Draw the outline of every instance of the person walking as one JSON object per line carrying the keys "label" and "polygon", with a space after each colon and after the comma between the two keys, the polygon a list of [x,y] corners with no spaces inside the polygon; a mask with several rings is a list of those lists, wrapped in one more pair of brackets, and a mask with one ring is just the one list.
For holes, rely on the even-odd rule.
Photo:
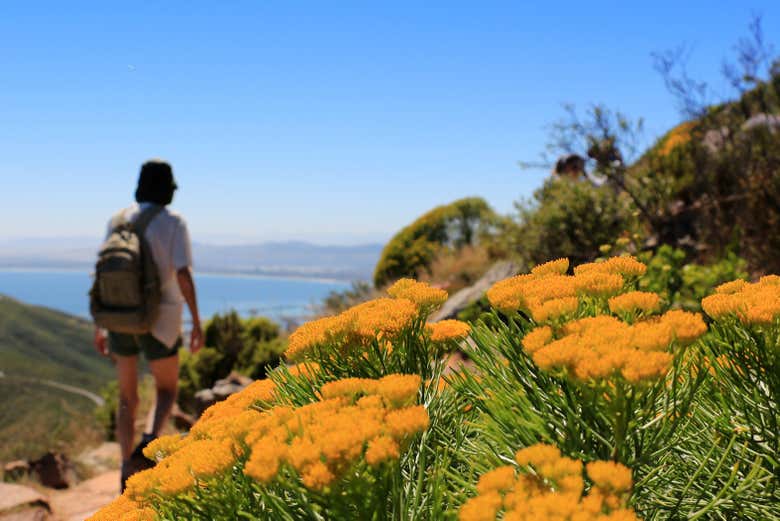
{"label": "person walking", "polygon": [[[177,396],[179,366],[178,351],[182,344],[182,314],[185,301],[190,312],[192,325],[189,341],[189,350],[195,354],[204,343],[192,271],[191,243],[186,223],[182,216],[167,209],[177,188],[170,163],[154,159],[142,164],[135,194],[136,203],[114,215],[109,223],[107,236],[98,258],[90,302],[91,311],[96,323],[94,343],[99,354],[112,357],[116,364],[119,392],[119,403],[116,421],[116,433],[122,456],[121,489],[124,490],[127,480],[133,473],[153,465],[142,453],[144,447],[159,435],[170,415]],[[139,444],[134,448],[134,428],[139,401],[138,392],[138,356],[141,352],[147,360],[156,386],[156,402]]]}

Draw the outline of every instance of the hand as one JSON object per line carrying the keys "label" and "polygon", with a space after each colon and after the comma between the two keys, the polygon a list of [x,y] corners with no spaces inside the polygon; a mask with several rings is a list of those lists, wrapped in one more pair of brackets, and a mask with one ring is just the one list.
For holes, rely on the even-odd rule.
{"label": "hand", "polygon": [[101,328],[96,327],[94,337],[94,345],[98,353],[103,356],[109,356],[109,352],[107,344],[107,335],[105,330]]}
{"label": "hand", "polygon": [[203,345],[203,333],[201,328],[199,324],[193,326],[191,330],[189,348],[191,353],[195,354],[200,350]]}

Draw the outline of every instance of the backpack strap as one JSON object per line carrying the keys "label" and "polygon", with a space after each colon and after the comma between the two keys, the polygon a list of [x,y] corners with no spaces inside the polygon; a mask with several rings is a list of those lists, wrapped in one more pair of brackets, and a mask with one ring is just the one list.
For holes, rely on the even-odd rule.
{"label": "backpack strap", "polygon": [[135,232],[139,237],[143,237],[146,229],[153,219],[163,210],[163,206],[157,205],[152,205],[141,212],[139,216],[133,221],[132,226]]}

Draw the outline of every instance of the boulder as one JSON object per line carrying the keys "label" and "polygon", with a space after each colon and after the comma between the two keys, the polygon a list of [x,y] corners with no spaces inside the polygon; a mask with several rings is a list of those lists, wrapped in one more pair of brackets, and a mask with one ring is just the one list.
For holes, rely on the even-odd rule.
{"label": "boulder", "polygon": [[30,470],[30,465],[28,461],[24,460],[17,460],[6,463],[3,468],[3,479],[7,481],[16,481],[29,474]]}
{"label": "boulder", "polygon": [[42,520],[49,519],[50,509],[47,499],[37,491],[29,487],[15,484],[4,483],[0,483],[0,521],[20,520]]}
{"label": "boulder", "polygon": [[68,477],[69,463],[67,457],[62,454],[49,452],[37,460],[30,462],[30,467],[32,471],[37,477],[40,483],[45,487],[59,489],[67,488],[69,486]]}
{"label": "boulder", "polygon": [[509,261],[499,261],[492,266],[476,283],[471,286],[461,289],[449,298],[444,304],[440,310],[431,316],[430,321],[434,322],[457,317],[458,313],[466,308],[471,304],[479,300],[492,285],[496,282],[515,275],[520,271],[520,267],[516,263]]}
{"label": "boulder", "polygon": [[223,379],[217,380],[211,389],[203,389],[195,393],[194,398],[196,415],[200,416],[205,409],[214,404],[227,398],[227,397],[240,391],[253,382],[252,378],[233,372]]}

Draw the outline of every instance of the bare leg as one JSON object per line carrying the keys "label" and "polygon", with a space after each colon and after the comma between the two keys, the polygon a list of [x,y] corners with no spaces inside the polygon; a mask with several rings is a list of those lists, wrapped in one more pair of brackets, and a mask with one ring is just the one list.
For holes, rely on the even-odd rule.
{"label": "bare leg", "polygon": [[156,401],[153,414],[150,414],[147,424],[146,432],[151,434],[156,437],[159,436],[164,426],[170,415],[177,396],[178,376],[179,371],[178,354],[162,359],[150,361],[149,366],[155,380],[156,390]]}
{"label": "bare leg", "polygon": [[137,370],[138,356],[115,356],[119,387],[119,405],[117,415],[117,425],[116,436],[121,448],[122,460],[127,461],[132,453],[134,437],[134,424],[139,400],[137,385]]}

